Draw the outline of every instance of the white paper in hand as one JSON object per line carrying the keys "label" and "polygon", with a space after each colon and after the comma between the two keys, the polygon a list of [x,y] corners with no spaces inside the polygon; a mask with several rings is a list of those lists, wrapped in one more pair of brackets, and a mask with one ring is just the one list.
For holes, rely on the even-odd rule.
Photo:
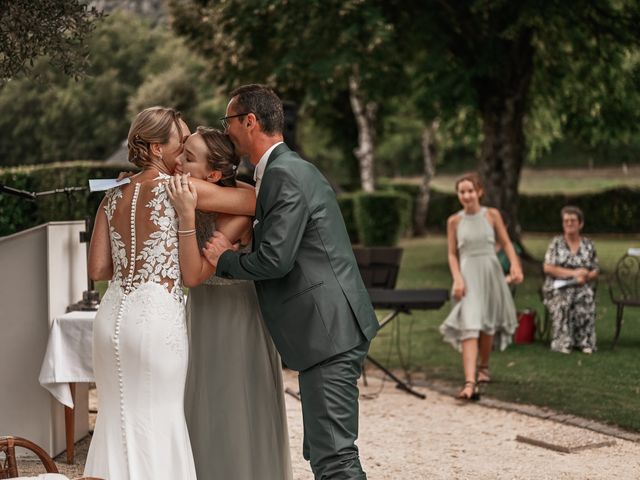
{"label": "white paper in hand", "polygon": [[559,289],[567,287],[572,285],[576,285],[577,283],[576,279],[575,278],[571,278],[569,279],[558,279],[554,280],[553,284],[553,288],[555,289]]}
{"label": "white paper in hand", "polygon": [[89,187],[91,192],[102,191],[110,189],[118,186],[127,184],[131,181],[129,177],[127,177],[120,180],[114,179],[89,179]]}

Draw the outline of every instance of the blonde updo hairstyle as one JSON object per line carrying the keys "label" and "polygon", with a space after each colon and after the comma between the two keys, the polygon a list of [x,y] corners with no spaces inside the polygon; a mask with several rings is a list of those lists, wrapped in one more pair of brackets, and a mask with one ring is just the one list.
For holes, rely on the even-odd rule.
{"label": "blonde updo hairstyle", "polygon": [[217,129],[202,126],[198,126],[196,133],[201,136],[207,148],[207,162],[209,169],[221,172],[221,179],[216,183],[222,186],[236,186],[236,172],[239,162],[239,158],[235,151],[234,146],[227,134]]}
{"label": "blonde updo hairstyle", "polygon": [[471,182],[478,194],[478,198],[481,199],[484,193],[483,185],[481,179],[480,175],[476,172],[467,172],[462,175],[456,179],[455,186],[456,193],[457,193],[459,184],[465,181]]}
{"label": "blonde updo hairstyle", "polygon": [[128,161],[140,168],[145,168],[153,159],[153,155],[150,148],[152,143],[162,144],[166,144],[170,138],[172,126],[174,125],[179,133],[180,129],[179,119],[182,117],[176,109],[156,106],[145,109],[136,116],[131,125],[128,136]]}

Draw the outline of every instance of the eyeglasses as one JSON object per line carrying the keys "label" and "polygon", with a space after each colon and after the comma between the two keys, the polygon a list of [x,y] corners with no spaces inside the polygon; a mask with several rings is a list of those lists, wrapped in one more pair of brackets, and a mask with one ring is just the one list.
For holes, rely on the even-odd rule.
{"label": "eyeglasses", "polygon": [[233,115],[223,117],[219,119],[225,131],[229,128],[229,122],[228,120],[233,118],[240,117],[247,115],[253,112],[248,112],[244,113]]}

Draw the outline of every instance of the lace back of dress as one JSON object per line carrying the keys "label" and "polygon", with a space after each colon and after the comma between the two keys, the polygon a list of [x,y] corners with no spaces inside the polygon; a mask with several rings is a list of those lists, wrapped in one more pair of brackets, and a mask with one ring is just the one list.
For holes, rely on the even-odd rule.
{"label": "lace back of dress", "polygon": [[111,190],[107,193],[108,199],[105,208],[109,224],[114,275],[112,281],[118,282],[127,294],[144,284],[151,282],[161,285],[179,302],[183,301],[183,297],[178,254],[177,218],[166,192],[166,176],[162,174],[153,181],[140,183]]}

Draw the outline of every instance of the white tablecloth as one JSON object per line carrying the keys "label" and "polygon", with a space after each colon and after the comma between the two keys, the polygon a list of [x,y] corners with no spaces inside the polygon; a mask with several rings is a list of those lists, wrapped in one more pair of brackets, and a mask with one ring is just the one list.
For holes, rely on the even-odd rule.
{"label": "white tablecloth", "polygon": [[60,403],[72,408],[74,406],[70,391],[69,382],[94,382],[92,355],[93,322],[96,315],[96,311],[78,311],[68,313],[55,318],[51,328],[46,351],[39,377],[39,383],[53,395]]}

